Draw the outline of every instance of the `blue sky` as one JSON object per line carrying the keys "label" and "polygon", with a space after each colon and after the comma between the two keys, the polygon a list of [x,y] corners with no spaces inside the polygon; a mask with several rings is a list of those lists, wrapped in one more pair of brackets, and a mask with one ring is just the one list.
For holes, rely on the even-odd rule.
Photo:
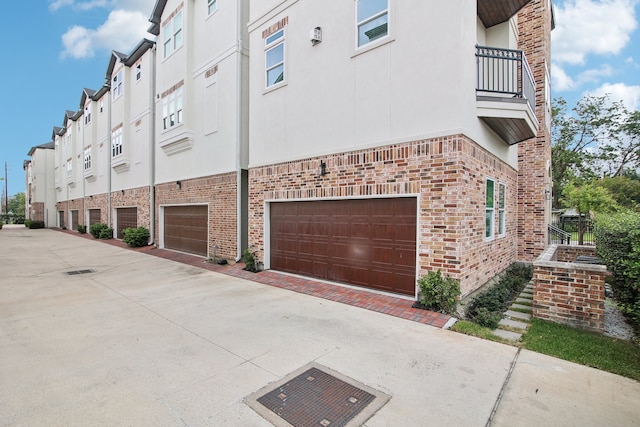
{"label": "blue sky", "polygon": [[[83,88],[98,89],[103,83],[111,49],[128,53],[146,34],[155,0],[21,0],[3,2],[5,20],[0,28],[2,39],[9,41],[3,48],[3,65],[0,70],[4,100],[0,112],[5,119],[5,128],[0,137],[0,162],[8,164],[9,196],[25,191],[23,164],[31,147],[51,141],[53,127],[62,125],[65,110],[78,110]],[[554,97],[562,96],[572,105],[587,92],[597,95],[611,94],[612,98],[623,100],[629,109],[640,109],[640,31],[639,26],[640,0],[555,0],[556,28],[552,34],[552,91]]]}

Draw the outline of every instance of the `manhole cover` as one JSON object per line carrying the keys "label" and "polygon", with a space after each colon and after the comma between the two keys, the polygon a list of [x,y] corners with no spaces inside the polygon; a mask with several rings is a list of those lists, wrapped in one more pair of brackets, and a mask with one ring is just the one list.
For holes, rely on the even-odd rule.
{"label": "manhole cover", "polygon": [[94,270],[88,269],[83,269],[85,270],[81,270],[69,271],[65,273],[68,275],[77,275],[90,273],[94,272]]}
{"label": "manhole cover", "polygon": [[361,425],[388,401],[388,396],[317,364],[312,364],[288,376],[276,384],[272,384],[247,398],[246,401],[253,409],[278,426],[292,426],[296,427],[313,426],[335,427]]}

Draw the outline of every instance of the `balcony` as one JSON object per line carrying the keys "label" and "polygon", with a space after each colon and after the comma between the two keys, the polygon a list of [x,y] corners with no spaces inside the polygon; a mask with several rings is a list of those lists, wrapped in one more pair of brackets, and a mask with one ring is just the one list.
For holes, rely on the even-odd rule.
{"label": "balcony", "polygon": [[495,132],[510,145],[517,143],[536,136],[538,131],[538,123],[535,113],[535,85],[532,73],[523,52],[519,50],[476,46],[477,77],[476,96],[478,117],[482,120]]}
{"label": "balcony", "polygon": [[508,20],[518,12],[523,7],[528,4],[531,0],[477,0],[477,7],[478,15],[486,28],[499,24]]}

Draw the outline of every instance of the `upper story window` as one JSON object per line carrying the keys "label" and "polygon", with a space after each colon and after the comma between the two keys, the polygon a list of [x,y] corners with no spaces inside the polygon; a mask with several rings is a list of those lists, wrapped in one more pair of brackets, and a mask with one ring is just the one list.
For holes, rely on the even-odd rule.
{"label": "upper story window", "polygon": [[388,31],[389,9],[388,0],[357,0],[356,3],[357,38],[357,46],[360,47],[388,35]]}
{"label": "upper story window", "polygon": [[136,79],[136,81],[139,81],[141,78],[141,64],[137,64],[135,67]]}
{"label": "upper story window", "polygon": [[503,183],[499,183],[498,188],[498,236],[504,236],[506,232],[506,185]]}
{"label": "upper story window", "polygon": [[89,124],[91,121],[91,104],[87,104],[84,109],[84,112],[85,124]]}
{"label": "upper story window", "polygon": [[92,163],[91,147],[89,146],[84,149],[84,169],[85,171],[91,169]]}
{"label": "upper story window", "polygon": [[265,53],[266,75],[266,87],[269,88],[284,81],[285,71],[285,30],[282,29],[266,37],[265,42]]}
{"label": "upper story window", "polygon": [[123,92],[123,70],[121,70],[113,77],[112,88],[113,94],[113,98],[114,100],[121,96]]}
{"label": "upper story window", "polygon": [[173,17],[169,19],[163,29],[164,39],[163,46],[164,44],[164,56],[165,58],[169,56],[177,49],[182,46],[183,42],[182,33],[182,24],[183,18],[182,10],[175,12]]}
{"label": "upper story window", "polygon": [[490,239],[494,237],[495,207],[494,208],[495,200],[495,192],[494,194],[495,186],[495,182],[492,178],[487,178],[485,188],[485,239]]}
{"label": "upper story window", "polygon": [[104,101],[102,100],[100,100],[99,109],[100,113],[102,113],[104,108]]}
{"label": "upper story window", "polygon": [[122,127],[121,125],[118,129],[112,132],[112,157],[116,157],[122,154],[123,150],[123,142]]}
{"label": "upper story window", "polygon": [[164,94],[163,99],[163,130],[169,129],[183,122],[183,86],[181,84]]}
{"label": "upper story window", "polygon": [[211,14],[217,10],[217,0],[208,0],[208,14]]}
{"label": "upper story window", "polygon": [[68,159],[65,166],[66,166],[67,177],[68,176],[69,178],[72,174],[73,168],[72,159]]}

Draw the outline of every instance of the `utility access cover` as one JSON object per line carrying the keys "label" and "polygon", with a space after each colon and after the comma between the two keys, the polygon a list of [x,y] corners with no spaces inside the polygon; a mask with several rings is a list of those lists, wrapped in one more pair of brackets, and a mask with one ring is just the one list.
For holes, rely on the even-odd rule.
{"label": "utility access cover", "polygon": [[296,427],[313,426],[335,427],[348,426],[360,426],[387,402],[391,397],[317,364],[311,364],[291,374],[277,383],[264,388],[248,397],[245,401],[262,416],[277,426],[292,426]]}

